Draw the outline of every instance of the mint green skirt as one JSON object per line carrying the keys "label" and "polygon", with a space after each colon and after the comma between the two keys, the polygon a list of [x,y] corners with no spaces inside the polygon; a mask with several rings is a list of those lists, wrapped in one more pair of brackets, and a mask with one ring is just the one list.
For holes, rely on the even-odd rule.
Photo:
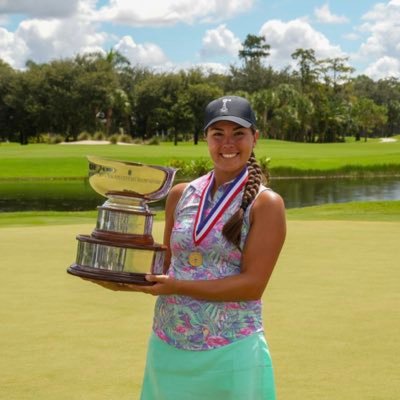
{"label": "mint green skirt", "polygon": [[143,384],[142,389],[141,400],[276,400],[273,370],[270,355],[266,341],[262,331],[228,345],[211,350],[201,351],[194,351],[178,349],[164,342],[153,333],[150,338]]}

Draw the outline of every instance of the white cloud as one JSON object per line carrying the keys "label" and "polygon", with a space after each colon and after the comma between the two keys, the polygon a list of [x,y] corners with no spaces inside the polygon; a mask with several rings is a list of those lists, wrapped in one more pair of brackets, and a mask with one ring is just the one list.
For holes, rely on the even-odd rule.
{"label": "white cloud", "polygon": [[55,0],[1,0],[0,3],[0,14],[23,14],[32,17],[39,17],[43,18],[52,17],[68,17],[73,15],[78,11],[79,5],[83,0],[53,1]]}
{"label": "white cloud", "polygon": [[399,13],[400,1],[398,0],[391,0],[386,4],[381,2],[374,5],[371,11],[367,12],[363,17],[364,20],[383,20],[392,14],[393,19],[394,18],[398,17]]}
{"label": "white cloud", "polygon": [[23,20],[14,33],[2,29],[3,35],[7,40],[0,40],[0,58],[4,58],[7,61],[15,68],[23,68],[27,60],[31,59],[36,62],[46,62],[55,58],[64,58],[73,56],[78,53],[93,51],[101,51],[104,44],[107,38],[107,34],[96,31],[96,27],[86,23],[85,19],[72,18],[63,20],[53,19],[45,20],[37,19]]}
{"label": "white cloud", "polygon": [[400,18],[400,0],[392,0],[386,4],[380,3],[374,6],[372,10],[364,15],[363,18],[367,22],[362,25],[360,29],[365,32],[371,33],[366,42],[361,45],[361,55],[372,56],[386,55],[393,56],[399,56],[397,45],[400,41],[400,26],[398,22]]}
{"label": "white cloud", "polygon": [[18,66],[23,66],[26,60],[26,55],[28,52],[28,48],[25,42],[12,33],[3,28],[0,27],[0,59],[2,59],[13,67]]}
{"label": "white cloud", "polygon": [[240,48],[242,47],[240,39],[235,36],[233,32],[226,28],[226,24],[222,24],[215,29],[207,30],[203,38],[202,43],[201,56],[204,58],[224,55],[237,56]]}
{"label": "white cloud", "polygon": [[365,42],[361,44],[358,54],[358,58],[368,61],[372,59],[378,60],[369,65],[364,72],[372,77],[384,76],[382,74],[389,74],[395,76],[400,76],[400,66],[397,61],[400,57],[400,26],[398,21],[400,20],[400,0],[392,0],[387,3],[377,3],[371,10],[363,16],[364,23],[360,28],[360,30],[369,34]]}
{"label": "white cloud", "polygon": [[344,16],[340,16],[336,15],[331,12],[328,4],[327,3],[318,8],[315,8],[314,13],[316,17],[318,22],[329,24],[340,24],[347,23],[349,22],[348,18]]}
{"label": "white cloud", "polygon": [[368,37],[366,41],[367,42],[362,43],[360,47],[360,52],[359,52],[361,57],[372,58],[370,57],[374,58],[378,56],[384,55],[387,51],[388,50],[384,40],[383,40],[375,35],[371,35],[373,36]]}
{"label": "white cloud", "polygon": [[215,63],[210,62],[196,63],[190,62],[176,63],[168,62],[162,65],[153,67],[152,70],[159,73],[168,72],[174,72],[176,73],[182,70],[187,70],[195,68],[199,68],[203,72],[206,74],[213,73],[228,74],[230,70],[229,66],[225,64]]}
{"label": "white cloud", "polygon": [[218,63],[200,63],[193,66],[199,68],[206,73],[207,73],[211,72],[225,75],[229,73],[230,69],[231,68],[227,65]]}
{"label": "white cloud", "polygon": [[168,61],[162,49],[155,45],[150,43],[138,44],[135,43],[131,36],[125,36],[113,47],[126,57],[128,58],[132,65],[141,64],[139,65],[152,66],[165,65]]}
{"label": "white cloud", "polygon": [[270,55],[266,61],[275,67],[280,68],[290,65],[294,66],[295,64],[290,55],[299,48],[308,49],[314,49],[317,58],[323,58],[342,57],[346,55],[341,51],[340,46],[332,45],[326,37],[321,33],[313,29],[307,21],[296,19],[288,22],[283,22],[280,20],[271,20],[266,22],[260,30],[260,34],[264,36],[267,44],[271,45]]}
{"label": "white cloud", "polygon": [[365,70],[365,74],[369,76],[373,79],[380,79],[388,77],[395,77],[400,78],[400,62],[398,59],[386,56],[384,56],[375,62],[369,65],[369,67]]}
{"label": "white cloud", "polygon": [[13,2],[6,0],[0,0],[0,11],[7,14],[20,13],[27,15],[40,15],[40,18],[30,18],[22,20],[14,32],[3,29],[2,34],[3,38],[7,37],[7,40],[0,40],[0,57],[6,60],[15,68],[23,68],[27,60],[31,59],[36,62],[46,62],[52,59],[70,57],[78,53],[93,51],[103,51],[102,47],[109,36],[105,32],[98,32],[98,26],[94,23],[90,23],[89,19],[92,15],[96,4],[96,0],[72,0],[68,2],[57,2],[50,0],[39,0],[33,1],[13,0]]}
{"label": "white cloud", "polygon": [[167,58],[161,48],[151,43],[137,44],[129,35],[119,39],[100,30],[98,24],[92,21],[93,9],[89,1],[80,3],[79,13],[75,17],[59,19],[52,18],[44,19],[27,19],[22,21],[13,33],[4,28],[0,28],[0,57],[17,69],[23,68],[27,60],[31,59],[36,62],[47,62],[52,59],[72,57],[79,53],[96,52],[104,52],[104,46],[110,39],[117,40],[116,49],[122,53],[134,64],[140,64],[148,66],[159,66],[167,63]]}
{"label": "white cloud", "polygon": [[[106,44],[112,42],[116,43],[114,48],[126,56],[133,65],[138,64],[152,67],[156,70],[176,70],[197,67],[209,70],[226,72],[228,67],[216,63],[192,64],[194,63],[174,64],[169,61],[162,49],[154,43],[136,43],[132,37],[126,36],[120,38],[113,34],[106,33],[100,29],[98,14],[96,10],[97,0],[71,0],[68,5],[61,5],[57,2],[43,0],[30,1],[17,0],[13,2],[6,0],[0,0],[0,9],[5,15],[0,17],[0,21],[7,22],[10,14],[20,12],[25,15],[41,15],[37,18],[25,18],[14,31],[7,30],[4,23],[0,30],[0,58],[7,62],[13,67],[19,69],[24,68],[26,61],[30,59],[36,62],[47,62],[53,59],[60,58],[72,57],[79,53],[98,51],[103,53]],[[134,1],[111,0],[110,6],[115,11],[123,11],[123,5],[131,12],[136,12],[141,22],[148,24],[159,18],[160,25],[170,21],[175,21],[193,18],[227,16],[244,11],[253,4],[253,0],[240,1],[236,0],[229,0],[223,4],[217,1],[168,0]],[[220,26],[214,31],[214,35],[218,36],[218,43],[213,44],[205,37],[204,48],[204,54],[216,53],[236,55],[241,42],[226,27]],[[61,18],[51,18],[57,15]],[[213,35],[210,31],[208,38]]]}
{"label": "white cloud", "polygon": [[96,18],[101,21],[110,21],[133,26],[166,26],[181,23],[193,24],[194,22],[217,21],[238,15],[248,10],[252,7],[255,0],[160,0],[144,1],[146,0],[110,0],[109,5],[102,7],[98,12]]}

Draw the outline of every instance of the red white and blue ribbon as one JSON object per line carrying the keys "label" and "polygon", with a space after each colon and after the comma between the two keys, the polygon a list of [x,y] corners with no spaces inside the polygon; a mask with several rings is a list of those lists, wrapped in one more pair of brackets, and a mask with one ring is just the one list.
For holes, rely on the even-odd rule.
{"label": "red white and blue ribbon", "polygon": [[195,245],[199,245],[201,242],[207,235],[221,217],[232,201],[241,191],[248,179],[248,171],[246,166],[241,172],[229,185],[225,190],[221,197],[210,211],[206,218],[205,215],[204,217],[207,200],[214,184],[214,172],[212,171],[209,176],[206,185],[203,190],[201,196],[200,201],[195,220],[195,223],[193,231],[193,238]]}

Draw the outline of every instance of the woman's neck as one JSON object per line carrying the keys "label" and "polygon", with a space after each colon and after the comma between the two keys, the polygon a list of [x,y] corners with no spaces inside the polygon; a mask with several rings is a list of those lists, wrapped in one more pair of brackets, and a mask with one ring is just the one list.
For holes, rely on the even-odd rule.
{"label": "woman's neck", "polygon": [[230,181],[235,178],[236,175],[223,174],[217,173],[215,170],[214,173],[214,178],[213,191],[215,191],[222,185]]}
{"label": "woman's neck", "polygon": [[229,172],[221,171],[214,169],[214,183],[211,191],[213,196],[220,186],[226,183],[231,181],[237,177],[243,169],[243,167],[241,170]]}

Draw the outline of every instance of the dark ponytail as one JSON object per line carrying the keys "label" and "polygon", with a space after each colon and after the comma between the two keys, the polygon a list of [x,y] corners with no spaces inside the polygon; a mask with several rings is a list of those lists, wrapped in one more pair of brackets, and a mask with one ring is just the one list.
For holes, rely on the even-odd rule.
{"label": "dark ponytail", "polygon": [[241,205],[239,209],[224,225],[222,232],[226,239],[232,243],[240,249],[241,233],[245,211],[255,198],[257,196],[261,183],[266,182],[267,180],[255,158],[254,152],[253,151],[247,163],[248,173],[248,180],[245,186]]}

